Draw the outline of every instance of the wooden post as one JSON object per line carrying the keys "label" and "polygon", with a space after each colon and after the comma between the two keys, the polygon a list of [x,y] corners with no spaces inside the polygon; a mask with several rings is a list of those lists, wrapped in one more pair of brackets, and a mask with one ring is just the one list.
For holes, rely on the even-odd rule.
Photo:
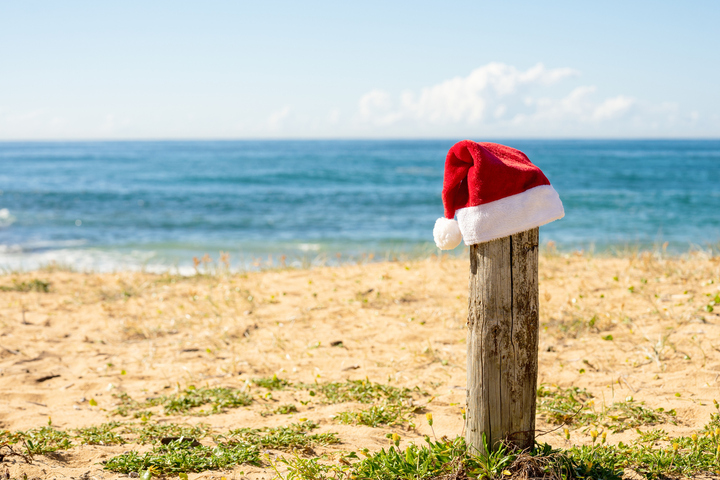
{"label": "wooden post", "polygon": [[484,453],[483,435],[491,451],[503,440],[523,449],[532,448],[534,442],[538,357],[538,227],[505,238],[470,246],[470,267],[468,328],[466,442],[469,447]]}

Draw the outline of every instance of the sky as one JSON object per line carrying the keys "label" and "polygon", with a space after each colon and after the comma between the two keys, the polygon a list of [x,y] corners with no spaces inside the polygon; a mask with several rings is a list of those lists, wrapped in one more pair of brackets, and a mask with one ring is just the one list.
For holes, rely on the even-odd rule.
{"label": "sky", "polygon": [[249,1],[44,1],[0,2],[0,140],[359,138],[720,138],[720,2],[714,1],[460,1]]}

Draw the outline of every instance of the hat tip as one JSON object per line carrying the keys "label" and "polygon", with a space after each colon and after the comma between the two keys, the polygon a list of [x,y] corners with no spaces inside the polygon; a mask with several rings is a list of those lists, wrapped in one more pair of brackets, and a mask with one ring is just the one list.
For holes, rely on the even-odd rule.
{"label": "hat tip", "polygon": [[462,242],[462,235],[458,223],[455,219],[448,219],[443,217],[438,219],[435,224],[433,231],[434,240],[437,247],[442,250],[451,250],[457,247]]}

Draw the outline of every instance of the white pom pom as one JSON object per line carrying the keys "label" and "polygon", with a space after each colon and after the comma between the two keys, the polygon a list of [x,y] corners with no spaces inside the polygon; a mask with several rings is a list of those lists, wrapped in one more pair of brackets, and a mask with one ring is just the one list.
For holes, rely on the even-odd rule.
{"label": "white pom pom", "polygon": [[457,247],[462,242],[462,235],[457,221],[453,219],[439,218],[436,222],[433,231],[433,237],[438,248],[442,250],[451,250]]}

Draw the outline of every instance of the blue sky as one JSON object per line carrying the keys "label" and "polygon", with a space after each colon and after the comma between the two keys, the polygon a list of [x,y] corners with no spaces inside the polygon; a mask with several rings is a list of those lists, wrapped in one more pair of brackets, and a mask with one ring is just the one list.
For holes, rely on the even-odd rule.
{"label": "blue sky", "polygon": [[240,1],[42,1],[0,2],[0,140],[57,139],[297,138],[386,138],[467,137],[475,139],[513,137],[565,138],[570,137],[720,137],[720,33],[720,1],[497,2],[483,1],[244,2]]}

